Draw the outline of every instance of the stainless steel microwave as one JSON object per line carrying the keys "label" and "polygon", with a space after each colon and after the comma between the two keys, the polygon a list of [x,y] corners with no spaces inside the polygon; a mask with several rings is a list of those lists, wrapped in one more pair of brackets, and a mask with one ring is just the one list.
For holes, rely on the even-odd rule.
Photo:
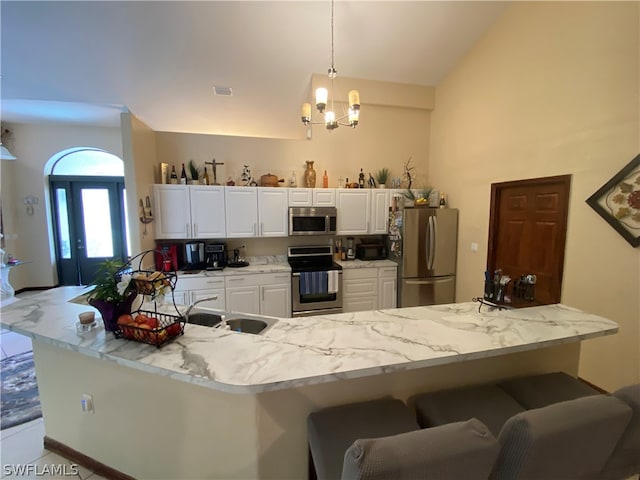
{"label": "stainless steel microwave", "polygon": [[289,236],[304,235],[331,235],[336,233],[337,223],[337,209],[334,207],[289,207]]}

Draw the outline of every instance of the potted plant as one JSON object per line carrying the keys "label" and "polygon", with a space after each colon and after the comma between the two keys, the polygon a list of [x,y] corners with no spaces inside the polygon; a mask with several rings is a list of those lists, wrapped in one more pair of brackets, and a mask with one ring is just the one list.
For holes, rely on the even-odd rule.
{"label": "potted plant", "polygon": [[197,184],[199,179],[199,171],[192,159],[190,159],[188,163],[188,167],[191,175],[192,181],[193,184]]}
{"label": "potted plant", "polygon": [[132,304],[137,294],[131,281],[131,273],[120,273],[126,265],[124,262],[113,260],[106,260],[100,264],[99,269],[94,280],[91,284],[94,288],[89,295],[88,299],[88,303],[99,311],[102,317],[106,331],[113,331],[118,330],[117,320],[120,315],[131,313]]}
{"label": "potted plant", "polygon": [[380,169],[375,173],[375,178],[377,182],[378,186],[378,188],[386,188],[386,184],[388,180],[390,175],[390,171],[388,168],[384,167]]}

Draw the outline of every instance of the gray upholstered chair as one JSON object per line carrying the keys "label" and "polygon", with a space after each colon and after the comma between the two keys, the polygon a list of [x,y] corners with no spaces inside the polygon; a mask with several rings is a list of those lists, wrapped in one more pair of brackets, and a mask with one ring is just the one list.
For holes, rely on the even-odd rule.
{"label": "gray upholstered chair", "polygon": [[588,385],[584,382],[564,372],[556,372],[546,374],[536,375],[517,378],[501,382],[496,384],[512,397],[526,409],[540,408],[551,404],[579,398],[591,395],[598,395],[602,393]]}
{"label": "gray upholstered chair", "polygon": [[493,385],[481,385],[424,393],[414,397],[416,413],[418,421],[423,428],[447,424],[453,422],[465,421],[471,418],[477,418],[489,428],[493,435],[497,436],[505,422],[512,416],[525,410],[519,403],[501,389]]}
{"label": "gray upholstered chair", "polygon": [[640,473],[640,384],[621,388],[613,393],[614,397],[618,398],[626,403],[631,407],[633,414],[626,429],[612,454],[608,460],[599,478],[612,480],[625,479]]}
{"label": "gray upholstered chair", "polygon": [[604,466],[629,422],[632,415],[631,407],[616,397],[605,395],[589,396],[519,413],[507,421],[498,437],[501,448],[491,478],[496,480],[563,479],[596,479]]}
{"label": "gray upholstered chair", "polygon": [[412,480],[447,479],[484,480],[488,478],[499,451],[499,444],[486,426],[476,419],[472,419],[465,422],[459,422],[396,435],[373,439],[358,439],[346,450],[341,480]]}
{"label": "gray upholstered chair", "polygon": [[350,404],[327,408],[310,414],[307,419],[310,471],[309,477],[321,480],[338,480],[341,476],[344,456],[347,449],[356,439],[383,437],[420,429],[413,413],[402,401],[390,397],[366,402]]}

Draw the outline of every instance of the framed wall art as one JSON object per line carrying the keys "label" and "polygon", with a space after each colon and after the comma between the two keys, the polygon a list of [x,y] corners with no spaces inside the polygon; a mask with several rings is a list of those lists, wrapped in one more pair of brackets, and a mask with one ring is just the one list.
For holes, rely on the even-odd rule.
{"label": "framed wall art", "polygon": [[634,247],[638,247],[640,243],[640,153],[633,160],[585,201],[590,206],[626,240]]}

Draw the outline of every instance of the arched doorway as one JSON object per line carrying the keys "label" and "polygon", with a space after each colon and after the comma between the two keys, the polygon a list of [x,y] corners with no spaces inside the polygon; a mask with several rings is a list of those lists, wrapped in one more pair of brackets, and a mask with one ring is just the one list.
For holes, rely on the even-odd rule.
{"label": "arched doorway", "polygon": [[109,259],[125,260],[129,254],[128,227],[125,204],[124,169],[123,161],[118,157],[105,151],[91,148],[79,148],[59,153],[54,161],[49,178],[51,196],[56,259],[59,285],[86,285],[94,279],[100,263]]}

